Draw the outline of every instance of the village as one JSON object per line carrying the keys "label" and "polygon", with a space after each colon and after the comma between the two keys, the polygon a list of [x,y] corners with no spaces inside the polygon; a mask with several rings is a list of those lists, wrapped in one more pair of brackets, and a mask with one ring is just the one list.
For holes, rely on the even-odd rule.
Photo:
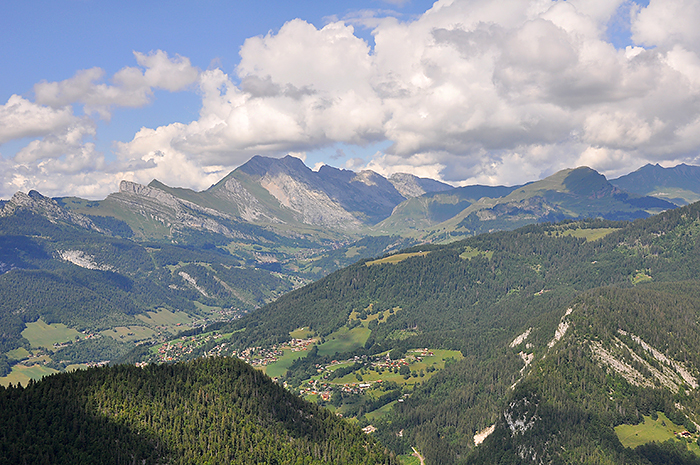
{"label": "village", "polygon": [[247,348],[241,351],[234,350],[227,342],[214,343],[220,339],[230,335],[215,332],[200,335],[184,336],[172,341],[166,342],[157,347],[155,355],[152,361],[157,363],[174,362],[186,360],[200,348],[206,348],[203,355],[210,357],[223,356],[235,356],[257,368],[261,368],[278,361],[283,356],[285,351],[299,352],[308,350],[318,341],[314,339],[292,339],[288,342],[268,348],[256,347]]}

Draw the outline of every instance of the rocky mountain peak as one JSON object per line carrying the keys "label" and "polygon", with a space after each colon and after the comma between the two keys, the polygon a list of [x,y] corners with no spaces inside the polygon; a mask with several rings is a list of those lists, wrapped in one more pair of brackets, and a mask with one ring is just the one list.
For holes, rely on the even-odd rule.
{"label": "rocky mountain peak", "polygon": [[177,209],[180,203],[174,196],[160,189],[143,185],[129,181],[121,180],[119,188],[119,193],[121,194],[138,196],[150,198],[162,204],[174,209]]}
{"label": "rocky mountain peak", "polygon": [[453,187],[447,184],[431,179],[418,177],[414,175],[406,173],[394,173],[387,180],[406,198],[418,197],[427,193],[437,192],[441,192],[453,189]]}
{"label": "rocky mountain peak", "polygon": [[607,181],[606,177],[591,168],[585,167],[580,167],[570,171],[563,181],[563,184],[570,193],[586,197],[595,198],[612,195],[621,192],[617,188]]}
{"label": "rocky mountain peak", "polygon": [[70,212],[59,205],[55,200],[44,196],[36,190],[32,190],[27,194],[22,192],[18,192],[14,194],[10,201],[8,201],[0,211],[0,217],[10,216],[18,211],[28,211],[46,217],[49,221],[56,222],[64,222],[71,223],[100,232],[104,232],[99,228],[87,217],[81,214]]}

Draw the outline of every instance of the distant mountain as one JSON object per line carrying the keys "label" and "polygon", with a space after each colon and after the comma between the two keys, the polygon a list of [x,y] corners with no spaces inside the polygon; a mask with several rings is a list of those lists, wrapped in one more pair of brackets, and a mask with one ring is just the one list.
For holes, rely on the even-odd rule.
{"label": "distant mountain", "polygon": [[77,213],[71,212],[61,207],[58,202],[42,195],[34,189],[27,194],[18,191],[9,201],[4,203],[0,212],[0,217],[10,217],[18,211],[26,211],[44,217],[50,221],[55,222],[64,222],[99,232],[103,232],[87,216]]}
{"label": "distant mountain", "polygon": [[[381,457],[419,452],[430,463],[527,463],[694,464],[700,420],[700,283],[700,203],[678,208],[663,199],[627,193],[590,168],[567,169],[543,180],[516,187],[469,186],[407,199],[391,208],[397,221],[376,223],[364,202],[385,213],[403,195],[393,183],[371,172],[355,173],[330,168],[313,172],[294,159],[271,160],[258,157],[203,192],[173,188],[155,180],[147,186],[127,182],[102,202],[19,193],[3,205],[0,219],[0,369],[4,384],[113,360],[164,362],[226,353],[246,358],[298,393],[352,418],[383,443]],[[57,448],[73,461],[91,438],[82,433],[98,425],[101,439],[126,438],[127,461],[173,461],[181,451],[200,451],[180,461],[205,461],[203,445],[236,444],[240,434],[217,437],[222,417],[209,409],[213,405],[239,405],[217,392],[246,392],[218,370],[238,372],[254,391],[238,398],[243,406],[258,411],[272,385],[259,386],[237,368],[206,361],[199,365],[94,370],[0,392],[0,412],[11,412],[18,404],[36,406],[36,434],[15,440],[11,434],[0,435],[13,454],[41,454],[41,461],[55,462],[43,446],[25,448],[26,441],[47,445],[58,439],[66,446]],[[285,447],[253,427],[279,431],[264,420],[254,420],[242,429],[267,445],[257,461],[318,460],[322,450],[342,463],[341,453],[374,453],[374,442],[348,443],[339,451],[293,431],[278,433]],[[295,427],[331,414],[286,409],[285,399],[270,414],[291,418]],[[54,389],[87,395],[90,412],[75,404],[33,402],[40,398],[57,399]],[[66,428],[41,418],[64,418],[51,408],[77,413]],[[377,235],[385,225],[413,237]],[[13,431],[26,431],[23,415],[12,418]],[[321,434],[336,426],[313,423]],[[288,445],[304,445],[294,449],[314,457],[294,455]],[[171,404],[153,410],[163,396]],[[106,445],[92,449],[107,454]]]}
{"label": "distant mountain", "polygon": [[[0,346],[0,375],[15,369],[30,374],[28,363],[43,350],[31,336],[33,329],[55,330],[54,323],[104,337],[47,356],[45,366],[60,370],[75,363],[90,363],[113,359],[137,343],[150,342],[202,324],[230,320],[278,298],[282,294],[363,259],[397,251],[417,243],[449,241],[493,230],[512,229],[530,223],[592,217],[612,219],[637,219],[674,206],[664,200],[627,193],[609,184],[603,176],[587,168],[564,171],[547,179],[522,186],[470,186],[448,189],[445,184],[409,175],[395,175],[388,180],[370,170],[357,173],[325,166],[315,173],[294,157],[278,159],[255,157],[203,192],[171,187],[155,179],[146,186],[123,180],[118,191],[99,201],[69,197],[50,199],[35,191],[15,194],[0,210],[0,289],[4,298],[0,310],[0,327],[7,328]],[[8,352],[21,349],[29,351],[6,359]],[[405,198],[429,190],[419,197]]]}
{"label": "distant mountain", "polygon": [[[283,297],[234,323],[228,331],[237,330],[226,343],[240,350],[246,347],[275,347],[302,327],[319,345],[289,366],[282,379],[302,394],[310,384],[341,393],[333,408],[379,427],[375,434],[394,451],[405,454],[415,446],[429,463],[452,464],[532,463],[695,464],[700,460],[697,443],[700,418],[700,299],[700,227],[700,203],[636,221],[583,220],[531,225],[513,231],[485,234],[444,245],[422,245],[373,260],[364,260]],[[592,173],[570,171],[550,181],[582,196],[605,199],[620,192]],[[396,380],[394,397],[376,403],[384,391],[371,386],[363,394],[344,394],[348,382],[386,380]],[[443,367],[430,354],[461,352]],[[412,365],[402,378],[389,360]],[[341,366],[344,370],[337,386],[328,372]],[[687,430],[688,440],[676,434]]]}
{"label": "distant mountain", "polygon": [[73,198],[58,199],[69,210],[86,215],[111,216],[127,223],[138,237],[149,239],[176,238],[188,230],[207,231],[233,238],[245,235],[241,223],[261,226],[278,233],[331,238],[347,238],[347,234],[358,235],[364,227],[379,222],[390,215],[394,207],[406,199],[393,184],[398,186],[408,195],[451,188],[445,184],[409,175],[398,175],[391,181],[371,171],[355,172],[324,166],[315,173],[297,158],[289,156],[279,159],[256,156],[205,191],[197,192],[187,189],[169,187],[156,180],[145,186],[125,181],[121,182],[119,192],[110,195],[103,201],[91,202]]}
{"label": "distant mountain", "polygon": [[659,197],[679,205],[685,205],[700,200],[700,167],[683,164],[670,168],[665,168],[659,165],[648,164],[634,172],[609,181],[614,185],[629,192],[641,195]]}
{"label": "distant mountain", "polygon": [[388,179],[401,194],[406,198],[417,197],[427,193],[447,191],[452,189],[453,187],[447,184],[428,178],[422,178],[406,173],[395,173],[388,178]]}
{"label": "distant mountain", "polygon": [[[12,374],[1,382],[18,382],[75,366],[114,360],[140,343],[157,341],[187,329],[235,319],[293,289],[365,257],[379,255],[413,245],[413,240],[396,237],[366,237],[358,241],[342,232],[294,224],[292,229],[274,228],[245,221],[237,212],[274,212],[254,203],[228,202],[232,191],[224,186],[200,193],[185,189],[170,188],[155,180],[148,186],[123,181],[119,191],[101,202],[72,198],[50,199],[35,191],[15,194],[0,211],[0,378]],[[31,367],[35,357],[43,357],[41,371]],[[260,194],[261,202],[274,198]]]}
{"label": "distant mountain", "polygon": [[430,227],[428,239],[436,239],[453,236],[470,235],[499,230],[509,230],[529,224],[543,222],[555,222],[569,219],[600,218],[612,220],[629,220],[647,217],[664,210],[676,208],[675,204],[662,199],[640,196],[623,191],[609,183],[602,174],[586,167],[561,171],[545,179],[527,184],[516,188],[502,198],[484,198],[472,204],[462,211],[444,222]]}
{"label": "distant mountain", "polygon": [[[407,174],[396,174],[387,179],[371,171],[356,172],[323,166],[315,173],[300,160],[290,156],[279,159],[256,156],[204,192],[170,187],[154,179],[147,187],[123,180],[118,191],[101,201],[90,201],[74,198],[55,199],[67,214],[81,215],[98,228],[115,219],[126,224],[138,240],[184,240],[187,235],[202,233],[220,235],[233,240],[249,240],[257,235],[251,227],[262,228],[277,235],[303,237],[313,243],[344,242],[371,234],[399,234],[419,240],[441,240],[452,235],[460,236],[496,230],[510,229],[535,222],[591,217],[614,219],[631,219],[644,217],[675,206],[667,200],[650,197],[629,189],[658,191],[661,185],[688,193],[700,192],[700,175],[697,168],[684,165],[671,169],[648,166],[638,172],[616,180],[626,191],[606,181],[602,175],[588,168],[562,171],[546,179],[521,186],[470,186],[455,188],[440,182]],[[26,201],[20,194],[12,203]],[[12,208],[3,207],[7,215]],[[639,186],[658,186],[647,189]]]}
{"label": "distant mountain", "polygon": [[507,187],[503,186],[487,186],[476,185],[447,189],[437,192],[428,193],[407,200],[396,206],[390,217],[384,220],[372,228],[374,231],[392,234],[409,234],[413,232],[420,236],[425,230],[434,225],[453,218],[472,204],[484,198],[499,198],[507,195],[520,186]]}

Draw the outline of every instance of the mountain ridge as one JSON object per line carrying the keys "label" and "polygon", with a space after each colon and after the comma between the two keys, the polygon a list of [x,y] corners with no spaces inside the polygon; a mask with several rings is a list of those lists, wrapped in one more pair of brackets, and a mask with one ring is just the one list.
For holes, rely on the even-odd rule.
{"label": "mountain ridge", "polygon": [[[324,165],[317,171],[310,170],[300,159],[290,156],[279,159],[256,156],[204,191],[170,187],[155,179],[143,187],[134,183],[120,184],[120,190],[101,201],[85,201],[80,199],[58,198],[62,206],[72,212],[87,215],[109,216],[127,222],[141,239],[175,238],[188,230],[205,230],[230,237],[241,235],[239,223],[253,224],[284,235],[302,234],[308,237],[334,237],[342,242],[349,237],[359,238],[369,234],[401,234],[414,239],[431,241],[501,229],[512,229],[528,223],[591,216],[615,219],[631,219],[644,217],[675,205],[665,200],[621,191],[596,171],[583,167],[559,172],[545,179],[520,186],[468,186],[453,188],[439,182],[406,174],[396,174],[387,179],[371,171],[354,172]],[[678,169],[666,170],[666,184],[685,185],[694,180],[692,167],[679,165]],[[648,165],[635,172],[636,180],[651,169]],[[398,185],[407,196],[397,190]]]}
{"label": "mountain ridge", "polygon": [[688,204],[700,200],[700,188],[698,184],[700,180],[700,167],[682,164],[673,167],[665,168],[658,164],[647,164],[636,171],[612,180],[611,183],[630,192],[642,195],[654,195],[668,200],[680,205]]}
{"label": "mountain ridge", "polygon": [[[42,358],[53,370],[84,362],[97,347],[114,360],[125,357],[120,338],[136,340],[148,331],[163,330],[140,345],[127,358],[173,356],[179,343],[183,357],[235,355],[259,364],[291,389],[375,429],[373,433],[390,449],[403,454],[415,446],[430,463],[503,463],[577,462],[593,455],[612,463],[655,463],[646,457],[676,453],[644,443],[640,451],[622,443],[614,428],[637,425],[656,413],[680,426],[700,421],[700,395],[696,387],[700,364],[695,348],[700,340],[700,288],[696,280],[700,273],[700,203],[630,222],[574,217],[558,223],[545,222],[441,244],[419,244],[406,249],[399,238],[366,238],[327,256],[327,260],[354,264],[303,287],[290,267],[332,267],[311,252],[318,245],[301,236],[284,236],[184,198],[200,193],[161,189],[155,180],[151,187],[125,183],[122,196],[159,201],[141,218],[161,223],[166,240],[138,242],[113,232],[124,226],[95,214],[85,217],[101,229],[110,224],[112,235],[92,229],[57,214],[80,214],[77,210],[104,212],[104,204],[73,199],[47,199],[37,193],[22,198],[0,222],[0,285],[5,298],[0,306],[4,351],[0,356],[2,371]],[[613,214],[623,204],[632,212],[640,210],[635,197],[620,191],[592,169],[581,168],[517,188],[501,199],[477,200],[491,209],[526,208],[561,212],[562,198],[590,211],[603,205]],[[232,238],[203,227],[165,231],[178,221],[185,224],[198,211],[197,221],[211,220],[243,235]],[[30,333],[39,329],[67,332],[73,340],[58,348]],[[215,321],[214,329],[198,327],[173,339],[186,315]],[[252,313],[235,312],[245,299]]]}
{"label": "mountain ridge", "polygon": [[[420,245],[380,259],[362,261],[283,297],[236,323],[247,330],[232,335],[231,344],[246,347],[279,343],[298,327],[310,328],[321,341],[317,351],[297,360],[282,379],[294,389],[334,360],[382,357],[388,352],[459,350],[463,356],[408,392],[403,402],[394,402],[382,421],[372,417],[380,438],[399,453],[415,445],[430,463],[574,463],[592,454],[613,463],[654,463],[648,450],[667,458],[674,452],[648,444],[640,450],[624,449],[613,428],[640,423],[642,416],[662,412],[679,425],[700,421],[700,394],[697,388],[700,366],[696,349],[700,336],[700,309],[695,300],[699,294],[700,203],[633,222],[585,221],[530,225],[514,231],[487,234],[444,245]],[[346,355],[332,353],[333,339],[357,327],[371,332]],[[365,380],[373,380],[372,371],[378,362],[366,363],[354,372]],[[472,436],[493,426],[493,432],[477,447]],[[350,412],[352,399],[343,397],[340,406]],[[591,382],[592,398],[586,402],[586,383]],[[564,424],[568,432],[557,433]]]}

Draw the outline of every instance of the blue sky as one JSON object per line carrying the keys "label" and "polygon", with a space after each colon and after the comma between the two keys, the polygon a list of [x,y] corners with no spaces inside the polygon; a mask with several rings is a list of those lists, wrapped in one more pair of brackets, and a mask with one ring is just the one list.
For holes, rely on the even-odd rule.
{"label": "blue sky", "polygon": [[292,152],[312,168],[324,163],[355,170],[372,169],[384,175],[405,171],[455,184],[513,184],[540,178],[563,168],[588,165],[612,178],[649,163],[695,163],[700,147],[700,108],[699,7],[694,0],[639,1],[621,0],[547,0],[333,1],[155,1],[151,2],[78,0],[30,1],[5,4],[0,21],[0,158],[1,198],[9,198],[16,190],[36,189],[48,195],[76,195],[100,199],[117,188],[120,178],[146,183],[155,177],[170,185],[203,189],[254,155],[281,156]]}
{"label": "blue sky", "polygon": [[[0,23],[3,46],[0,50],[0,62],[4,70],[13,69],[12,73],[0,73],[0,101],[4,102],[13,94],[31,95],[33,84],[42,81],[59,81],[70,78],[77,70],[100,67],[110,76],[133,62],[133,51],[161,50],[188,57],[194,66],[205,69],[215,65],[230,73],[239,61],[238,50],[247,38],[278,30],[290,19],[301,18],[321,28],[330,21],[365,10],[387,10],[379,14],[388,14],[409,20],[425,12],[434,2],[423,0],[385,2],[378,0],[352,1],[320,1],[240,0],[233,2],[216,0],[186,1],[100,1],[82,0],[34,1],[11,2],[3,7]],[[143,126],[158,126],[177,121],[190,121],[196,118],[202,103],[195,92],[157,92],[152,104],[137,110],[119,109],[109,122],[100,124],[99,147],[108,152],[112,140],[128,140]],[[372,40],[370,29],[359,27],[356,34],[368,41]]]}

